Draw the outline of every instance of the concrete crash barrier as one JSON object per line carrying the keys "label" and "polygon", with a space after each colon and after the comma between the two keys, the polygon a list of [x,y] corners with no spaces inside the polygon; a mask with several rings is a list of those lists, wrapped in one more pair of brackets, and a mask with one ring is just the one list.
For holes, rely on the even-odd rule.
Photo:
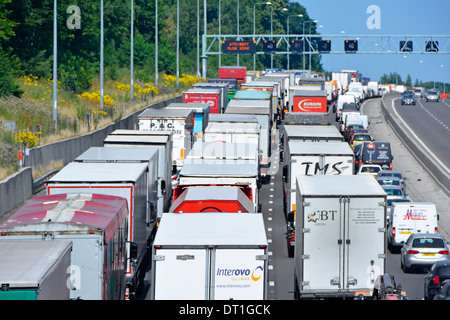
{"label": "concrete crash barrier", "polygon": [[136,124],[137,127],[137,116],[145,109],[149,107],[158,109],[163,108],[172,103],[182,102],[183,96],[179,96],[156,103],[139,110],[118,121],[84,135],[52,143],[38,147],[30,149],[28,155],[24,155],[24,168],[2,181],[0,181],[0,219],[6,214],[19,205],[31,198],[33,194],[33,187],[32,168],[44,168],[51,164],[52,161],[61,161],[65,165],[72,161],[82,153],[91,147],[99,146],[103,146],[103,140],[113,131],[117,129],[133,129]]}
{"label": "concrete crash barrier", "polygon": [[32,175],[32,171],[31,167],[26,167],[21,169],[17,172],[10,176],[0,182],[0,218],[2,218],[4,214],[10,211],[27,200],[32,197],[32,190],[33,186]]}
{"label": "concrete crash barrier", "polygon": [[447,168],[434,159],[414,136],[410,134],[408,129],[392,110],[392,104],[394,99],[401,96],[399,94],[393,93],[388,93],[383,96],[381,100],[382,112],[385,118],[397,135],[414,156],[429,173],[447,195],[450,195],[450,174]]}

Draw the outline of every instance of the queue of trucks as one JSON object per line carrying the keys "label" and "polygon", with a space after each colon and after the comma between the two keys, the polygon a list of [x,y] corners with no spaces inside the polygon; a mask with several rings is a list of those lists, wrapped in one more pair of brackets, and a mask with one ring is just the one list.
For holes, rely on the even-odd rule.
{"label": "queue of trucks", "polygon": [[[342,96],[352,97],[350,102],[358,106],[367,96],[346,95],[342,86],[357,82],[357,74],[348,76],[346,84],[342,79],[326,81],[323,75],[303,70],[265,70],[257,77],[248,77],[246,67],[219,67],[219,78],[200,83],[183,93],[183,103],[173,103],[161,109],[149,107],[140,113],[134,128],[113,131],[105,138],[103,147],[90,147],[46,182],[46,196],[33,198],[0,225],[0,255],[4,245],[16,245],[13,241],[41,243],[63,241],[69,242],[41,267],[55,269],[64,261],[67,272],[56,280],[60,286],[62,280],[69,290],[58,297],[74,299],[135,299],[142,289],[145,273],[151,265],[151,299],[268,299],[268,246],[259,194],[270,164],[273,133],[279,128],[281,145],[280,160],[283,176],[283,198],[289,256],[294,257],[295,299],[370,296],[377,277],[386,272],[386,194],[372,176],[356,174],[355,155],[342,134],[350,123],[359,122],[368,127],[367,118],[359,113],[346,116]],[[0,275],[3,291],[18,295],[15,276]],[[320,121],[331,112],[336,112],[340,127]],[[29,285],[32,298],[43,298],[35,287]],[[66,262],[68,246],[70,250],[70,265]]]}

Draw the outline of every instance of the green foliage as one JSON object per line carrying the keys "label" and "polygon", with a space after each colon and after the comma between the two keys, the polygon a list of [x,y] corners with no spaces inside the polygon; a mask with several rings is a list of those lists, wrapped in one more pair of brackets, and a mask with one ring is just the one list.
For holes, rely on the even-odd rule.
{"label": "green foliage", "polygon": [[[100,2],[88,0],[58,0],[57,5],[58,76],[64,87],[75,92],[86,90],[90,79],[99,71],[100,49]],[[21,70],[25,73],[47,78],[52,76],[53,66],[53,10],[54,0],[0,0],[0,26],[0,45],[12,48],[12,53],[22,61]],[[104,14],[105,76],[114,79],[118,79],[120,70],[130,66],[130,37],[131,1],[109,0],[104,2]],[[257,34],[269,35],[272,24],[274,34],[286,34],[287,15],[303,14],[305,19],[310,19],[304,7],[297,3],[292,3],[287,0],[273,0],[271,5],[256,5],[254,0],[240,0],[239,11],[239,34],[252,34],[254,27]],[[134,73],[145,82],[154,79],[155,63],[155,1],[134,0]],[[197,55],[201,56],[204,13],[203,1],[199,1],[199,20],[197,20],[197,1],[187,0],[178,0],[180,7],[180,18],[179,23],[180,73],[193,74],[197,73]],[[177,0],[158,0],[158,69],[160,73],[176,74]],[[237,1],[222,1],[220,10],[221,34],[237,34]],[[219,0],[207,0],[207,34],[219,34]],[[80,8],[80,29],[69,28],[73,12],[67,10],[72,4]],[[301,19],[291,17],[289,21],[290,34],[303,34]],[[256,60],[256,69],[270,68],[270,55],[257,55]],[[218,69],[218,57],[209,55],[208,60],[208,72],[214,75]],[[253,55],[241,55],[239,63],[253,70]],[[274,67],[286,67],[287,59],[282,55],[274,55]],[[291,68],[303,68],[301,56],[291,56]],[[222,56],[222,65],[236,65],[237,56]],[[321,70],[320,56],[313,56],[313,69]],[[315,32],[315,24],[309,24],[307,31]],[[286,44],[282,43],[279,50],[286,50]],[[285,7],[289,8],[289,12],[277,10]],[[197,27],[200,33],[200,44],[197,38]],[[2,17],[9,18],[3,23]],[[208,39],[207,47],[212,45]]]}
{"label": "green foliage", "polygon": [[61,84],[63,88],[69,91],[73,91],[75,93],[80,93],[90,88],[94,73],[92,65],[85,59],[78,56],[73,56],[65,63],[59,71],[60,75]]}

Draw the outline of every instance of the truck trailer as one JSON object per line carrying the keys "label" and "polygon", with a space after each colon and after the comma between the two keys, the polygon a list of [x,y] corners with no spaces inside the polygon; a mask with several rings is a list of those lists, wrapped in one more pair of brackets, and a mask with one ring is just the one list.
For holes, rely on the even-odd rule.
{"label": "truck trailer", "polygon": [[17,210],[13,215],[0,225],[1,234],[0,239],[0,248],[6,242],[12,240],[18,241],[31,240],[41,243],[43,239],[47,242],[59,242],[63,240],[73,242],[70,263],[72,264],[70,270],[65,270],[66,276],[63,283],[70,286],[70,299],[95,300],[124,300],[126,286],[125,279],[128,207],[126,199],[121,197],[93,194],[59,194],[32,198],[29,202]]}
{"label": "truck trailer", "polygon": [[152,249],[151,300],[260,300],[267,299],[268,281],[268,244],[262,214],[258,213],[240,213],[211,212],[207,213],[165,213],[162,219]]}
{"label": "truck trailer", "polygon": [[176,165],[179,170],[182,167],[184,159],[187,154],[190,151],[193,141],[194,112],[192,110],[172,109],[156,109],[148,108],[138,115],[138,122],[139,130],[162,131],[173,131],[172,142],[172,164]]}
{"label": "truck trailer", "polygon": [[270,166],[271,147],[272,125],[273,124],[272,117],[272,112],[270,102],[266,100],[240,100],[232,99],[229,103],[226,113],[239,114],[254,114],[257,119],[260,126],[260,137],[259,144],[261,152],[261,166],[268,167]]}
{"label": "truck trailer", "polygon": [[348,143],[344,142],[314,142],[290,141],[287,145],[287,149],[284,150],[284,158],[285,164],[283,168],[285,209],[286,216],[290,212],[296,210],[296,177],[299,175],[352,175],[354,171],[354,154]]}
{"label": "truck trailer", "polygon": [[242,186],[185,186],[177,191],[174,197],[174,200],[169,212],[179,213],[186,212],[248,212],[252,213],[255,212],[255,207],[251,199],[251,194],[248,187]]}
{"label": "truck trailer", "polygon": [[327,96],[325,90],[314,90],[311,88],[307,87],[307,90],[298,90],[290,88],[291,92],[290,93],[289,111],[293,113],[315,113],[324,114],[328,112]]}
{"label": "truck trailer", "polygon": [[204,88],[193,88],[186,90],[183,94],[183,103],[202,103],[210,105],[210,113],[223,113],[224,106],[222,105],[223,99],[222,95],[226,94],[222,89]]}
{"label": "truck trailer", "polygon": [[179,185],[174,190],[174,198],[177,190],[186,186],[209,186],[213,185],[226,186],[232,186],[248,188],[246,192],[253,203],[256,211],[259,206],[259,190],[261,186],[261,182],[260,175],[258,171],[258,163],[253,160],[238,160],[218,159],[214,160],[200,159],[186,159],[186,164],[180,172],[179,181]]}
{"label": "truck trailer", "polygon": [[208,124],[210,111],[210,106],[206,103],[171,103],[165,108],[170,109],[179,109],[192,110],[194,114],[193,117],[193,127],[194,141],[197,139],[202,139],[203,133]]}
{"label": "truck trailer", "polygon": [[[119,129],[112,132],[104,139],[104,147],[117,147],[121,148],[128,147],[146,147],[146,148],[158,150],[158,184],[158,208],[162,208],[164,213],[170,208],[172,193],[172,174],[176,172],[176,165],[172,166],[172,141],[173,131],[153,131],[135,130]],[[158,220],[162,213],[158,210]]]}
{"label": "truck trailer", "polygon": [[346,175],[334,176],[321,175],[313,176],[298,175],[297,180],[297,204],[296,225],[297,233],[294,258],[294,298],[299,299],[371,299],[377,276],[385,274],[386,264],[386,194],[376,180],[369,176]]}
{"label": "truck trailer", "polygon": [[[127,243],[127,254],[126,277],[127,284],[126,293],[129,298],[134,298],[137,289],[141,285],[145,275],[146,263],[149,258],[149,246],[156,231],[156,210],[151,210],[150,203],[156,201],[156,188],[153,193],[148,191],[148,164],[144,163],[85,163],[71,162],[48,181],[46,187],[47,195],[64,194],[70,193],[83,194],[91,193],[116,196],[126,198],[128,206],[128,219],[127,240],[136,244],[131,248],[131,243]],[[131,258],[131,249],[136,252],[136,258]]]}
{"label": "truck trailer", "polygon": [[34,241],[0,241],[0,300],[70,300],[70,289],[67,285],[68,271],[70,267],[70,261],[72,246],[72,241],[46,241],[42,240]]}

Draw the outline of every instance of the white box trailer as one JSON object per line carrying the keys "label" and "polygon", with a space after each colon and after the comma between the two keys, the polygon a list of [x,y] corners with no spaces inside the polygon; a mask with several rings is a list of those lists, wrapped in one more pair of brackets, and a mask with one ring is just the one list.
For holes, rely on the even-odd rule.
{"label": "white box trailer", "polygon": [[91,193],[118,196],[127,199],[129,213],[128,218],[128,230],[127,235],[128,241],[133,242],[137,245],[137,252],[135,262],[131,260],[130,243],[127,244],[127,261],[126,270],[127,290],[130,297],[134,295],[138,286],[142,283],[145,275],[146,264],[145,262],[149,254],[148,247],[156,230],[156,211],[150,211],[149,201],[155,201],[148,196],[156,197],[156,189],[154,193],[148,193],[147,173],[148,164],[144,163],[81,163],[71,162],[48,181],[46,187],[48,195],[74,193]]}
{"label": "white box trailer", "polygon": [[194,114],[193,117],[193,132],[196,139],[199,138],[201,139],[204,131],[208,124],[210,111],[210,106],[206,103],[171,103],[165,108],[170,109],[179,109],[192,110]]}
{"label": "white box trailer", "polygon": [[252,143],[257,145],[260,152],[261,152],[260,141],[261,130],[261,126],[257,123],[210,123],[205,131],[204,138],[204,142],[210,142],[221,141],[227,143]]}
{"label": "white box trailer", "polygon": [[67,284],[68,273],[67,272],[70,267],[70,258],[72,246],[71,241],[9,241],[0,241],[0,300],[70,300],[70,290]]}
{"label": "white box trailer", "polygon": [[255,115],[249,114],[237,114],[225,113],[223,114],[210,114],[209,123],[221,122],[230,123],[258,123],[258,120],[257,120]]}
{"label": "white box trailer", "polygon": [[225,112],[225,113],[240,114],[253,114],[257,119],[260,126],[260,137],[259,144],[261,152],[261,165],[265,167],[270,166],[271,147],[272,117],[272,113],[269,101],[265,100],[239,100],[231,99]]}
{"label": "white box trailer", "polygon": [[[134,147],[136,146],[159,150],[158,154],[159,158],[158,165],[158,181],[159,185],[158,190],[158,207],[163,209],[165,213],[170,206],[172,195],[172,175],[177,167],[172,165],[172,141],[173,131],[150,131],[138,130],[118,129],[109,134],[104,141],[104,147]],[[157,217],[160,218],[159,212]]]}
{"label": "white box trailer", "polygon": [[388,226],[388,247],[391,251],[395,251],[396,249],[400,249],[412,233],[438,233],[438,215],[435,203],[417,202],[409,202],[407,203],[393,202],[391,208]]}
{"label": "white box trailer", "polygon": [[151,148],[139,146],[134,146],[132,147],[117,147],[113,148],[107,147],[91,147],[76,158],[75,158],[74,162],[90,163],[144,163],[148,164],[148,178],[147,178],[150,206],[151,210],[156,211],[158,217],[160,217],[164,211],[164,208],[159,206],[160,202],[158,202],[160,195],[167,191],[162,189],[164,187],[162,182],[159,178],[158,172],[159,166],[159,150],[156,148]]}
{"label": "white box trailer", "polygon": [[318,142],[341,142],[345,141],[344,138],[336,126],[332,125],[311,125],[307,124],[303,125],[289,124],[284,124],[283,129],[282,136],[283,144],[286,144],[290,141]]}
{"label": "white box trailer", "polygon": [[138,115],[139,126],[139,130],[161,131],[173,131],[172,142],[172,158],[173,164],[177,166],[178,169],[181,169],[185,157],[190,151],[193,141],[194,112],[192,110],[174,109],[156,109],[148,108]]}
{"label": "white box trailer", "polygon": [[0,240],[0,248],[7,242],[13,240],[17,241],[54,242],[69,241],[73,244],[70,259],[71,268],[63,270],[66,275],[62,280],[65,286],[70,289],[70,299],[95,300],[125,300],[126,279],[125,274],[126,261],[127,227],[128,207],[126,199],[121,197],[92,194],[58,194],[58,195],[35,197],[29,201],[4,222],[0,226],[1,233]]}
{"label": "white box trailer", "polygon": [[355,298],[360,295],[365,298],[371,298],[375,281],[379,275],[384,275],[386,267],[386,194],[376,180],[369,176],[346,175],[334,176],[310,176],[298,175],[297,180],[297,198],[296,231],[294,262],[295,299]]}
{"label": "white box trailer", "polygon": [[151,276],[151,300],[260,300],[267,299],[268,281],[268,248],[262,213],[239,213],[211,212],[209,213],[165,213],[161,221],[153,246]]}
{"label": "white box trailer", "polygon": [[258,163],[253,160],[235,160],[219,159],[215,160],[197,159],[186,159],[184,167],[180,172],[178,189],[188,185],[212,185],[235,186],[247,186],[251,191],[251,200],[253,201],[256,211],[259,206],[259,190],[261,186],[261,181],[258,169]]}
{"label": "white box trailer", "polygon": [[354,172],[354,154],[348,143],[344,142],[314,142],[290,141],[287,145],[284,156],[286,165],[283,168],[285,204],[285,214],[296,210],[296,177],[299,175],[352,175]]}
{"label": "white box trailer", "polygon": [[187,157],[187,159],[200,159],[213,160],[217,159],[240,160],[252,160],[259,163],[259,151],[256,144],[250,143],[235,143],[213,142],[204,142],[198,141],[194,143],[193,147]]}

